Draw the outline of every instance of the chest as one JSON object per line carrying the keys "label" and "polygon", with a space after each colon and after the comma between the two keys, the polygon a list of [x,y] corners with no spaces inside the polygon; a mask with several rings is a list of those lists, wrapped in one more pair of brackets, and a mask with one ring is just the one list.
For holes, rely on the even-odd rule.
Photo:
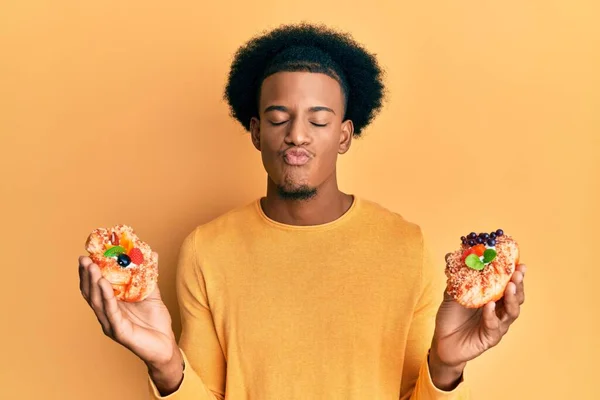
{"label": "chest", "polygon": [[[228,348],[251,349],[264,353],[271,351],[295,354],[299,352],[330,352],[329,347],[363,348],[402,336],[407,329],[419,291],[421,261],[412,251],[372,243],[368,248],[339,241],[316,240],[299,244],[291,242],[255,244],[242,249],[232,257],[230,253],[227,258],[230,264],[207,269],[213,273],[207,277],[207,292],[216,328]],[[215,263],[226,260],[206,260]]]}

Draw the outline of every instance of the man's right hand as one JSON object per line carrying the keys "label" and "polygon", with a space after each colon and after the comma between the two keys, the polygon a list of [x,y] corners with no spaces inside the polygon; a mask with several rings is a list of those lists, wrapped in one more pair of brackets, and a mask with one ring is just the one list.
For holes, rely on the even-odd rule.
{"label": "man's right hand", "polygon": [[89,257],[81,256],[79,262],[80,291],[83,297],[91,307],[102,327],[104,334],[130,350],[146,363],[151,376],[161,392],[167,392],[174,391],[179,384],[183,375],[182,356],[180,352],[172,330],[170,313],[161,298],[158,287],[143,301],[133,303],[116,300],[111,284],[102,276],[99,268]]}

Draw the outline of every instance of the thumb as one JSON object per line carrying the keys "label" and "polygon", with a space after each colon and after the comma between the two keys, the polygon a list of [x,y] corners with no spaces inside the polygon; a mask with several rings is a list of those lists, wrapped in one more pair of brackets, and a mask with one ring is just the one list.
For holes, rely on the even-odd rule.
{"label": "thumb", "polygon": [[451,302],[455,301],[453,297],[448,293],[447,289],[444,289],[444,294],[443,298],[444,302]]}
{"label": "thumb", "polygon": [[163,301],[162,300],[159,287],[157,282],[154,290],[151,292],[145,300],[159,301]]}
{"label": "thumb", "polygon": [[449,257],[453,254],[452,253],[448,253],[445,255],[445,259],[446,263],[449,261]]}

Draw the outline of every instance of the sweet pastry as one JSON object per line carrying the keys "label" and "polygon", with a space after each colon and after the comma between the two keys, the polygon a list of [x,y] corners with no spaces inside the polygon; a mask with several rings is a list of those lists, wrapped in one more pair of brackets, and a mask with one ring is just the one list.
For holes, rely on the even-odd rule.
{"label": "sweet pastry", "polygon": [[143,301],[156,287],[158,276],[158,256],[152,250],[148,244],[140,240],[129,225],[117,225],[111,228],[98,228],[93,230],[86,241],[85,246],[93,262],[99,266],[102,274],[111,284],[117,299],[129,302]]}
{"label": "sweet pastry", "polygon": [[445,272],[447,279],[447,285],[446,289],[449,295],[462,305],[469,308],[480,308],[489,302],[498,300],[502,297],[519,261],[519,247],[516,241],[500,229],[493,232],[477,234],[473,232],[466,236],[461,237],[462,244],[460,248],[448,255]]}

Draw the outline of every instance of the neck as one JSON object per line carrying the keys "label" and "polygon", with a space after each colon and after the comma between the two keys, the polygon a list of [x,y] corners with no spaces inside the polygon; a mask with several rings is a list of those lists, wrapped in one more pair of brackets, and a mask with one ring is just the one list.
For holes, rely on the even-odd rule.
{"label": "neck", "polygon": [[337,186],[337,182],[335,178],[329,184],[325,184],[319,187],[315,196],[307,200],[297,200],[283,199],[279,196],[276,184],[268,177],[267,190],[267,195],[261,199],[261,205],[264,213],[271,219],[284,224],[301,226],[318,225],[334,221],[342,216],[350,207],[353,201],[353,197],[340,191]]}

